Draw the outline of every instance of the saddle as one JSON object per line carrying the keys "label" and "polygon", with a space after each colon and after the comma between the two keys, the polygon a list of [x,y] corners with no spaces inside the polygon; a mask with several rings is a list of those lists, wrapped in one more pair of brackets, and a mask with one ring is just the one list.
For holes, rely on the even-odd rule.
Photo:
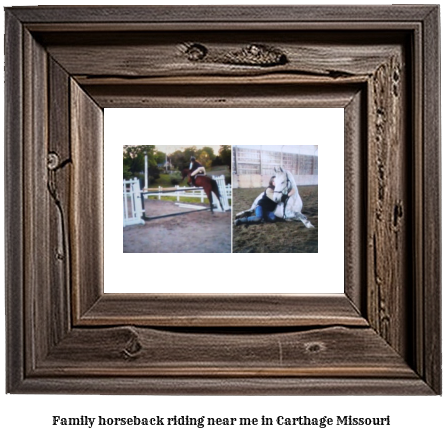
{"label": "saddle", "polygon": [[197,178],[199,176],[205,176],[206,174],[205,170],[203,170],[199,171],[196,175],[192,176],[191,177],[191,181],[192,185],[196,186],[195,185],[195,178]]}

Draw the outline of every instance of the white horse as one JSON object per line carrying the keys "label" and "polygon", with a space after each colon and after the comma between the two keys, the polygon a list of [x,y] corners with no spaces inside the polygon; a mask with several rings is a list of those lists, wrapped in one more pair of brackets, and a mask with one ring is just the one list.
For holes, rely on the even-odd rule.
{"label": "white horse", "polygon": [[[294,177],[291,172],[287,171],[280,167],[278,168],[274,168],[275,174],[274,202],[278,203],[274,215],[287,221],[299,220],[308,228],[315,228],[307,218],[301,212],[303,205]],[[264,192],[262,192],[254,201],[250,209],[239,213],[236,215],[236,219],[247,216],[250,216],[254,212],[259,200],[263,197]],[[288,197],[288,195],[294,188],[294,193]]]}

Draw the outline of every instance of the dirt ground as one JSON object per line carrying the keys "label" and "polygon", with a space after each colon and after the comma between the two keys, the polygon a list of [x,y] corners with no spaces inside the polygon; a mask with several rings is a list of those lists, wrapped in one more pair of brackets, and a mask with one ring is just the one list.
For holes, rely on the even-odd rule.
{"label": "dirt ground", "polygon": [[[221,213],[206,211],[194,211],[178,207],[171,201],[148,200],[145,205],[146,215],[150,217],[179,212],[192,211],[192,213],[147,221],[144,225],[138,225],[128,226],[123,229],[123,253],[231,253],[231,211]],[[207,204],[193,204],[207,207]]]}
{"label": "dirt ground", "polygon": [[[315,227],[315,229],[308,229],[301,222],[297,221],[290,222],[280,221],[273,223],[265,223],[235,226],[233,228],[233,253],[314,253],[318,252],[318,186],[299,186],[298,189],[303,202],[303,208],[302,212]],[[235,215],[241,211],[249,209],[257,196],[263,192],[264,188],[256,188],[252,189],[233,189],[233,220],[235,219]]]}

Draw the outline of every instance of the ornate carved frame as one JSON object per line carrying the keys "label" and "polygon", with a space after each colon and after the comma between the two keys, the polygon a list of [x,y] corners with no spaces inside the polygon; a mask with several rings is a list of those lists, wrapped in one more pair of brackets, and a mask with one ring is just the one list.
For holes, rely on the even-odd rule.
{"label": "ornate carved frame", "polygon": [[[7,392],[20,393],[366,394],[441,394],[440,227],[440,135],[439,6],[309,7],[200,7],[43,7],[6,9],[6,213]],[[103,107],[177,107],[343,107],[345,111],[345,228],[345,295],[320,296],[228,294],[224,296],[199,295],[137,295],[103,294],[103,215],[99,207],[103,201]]]}

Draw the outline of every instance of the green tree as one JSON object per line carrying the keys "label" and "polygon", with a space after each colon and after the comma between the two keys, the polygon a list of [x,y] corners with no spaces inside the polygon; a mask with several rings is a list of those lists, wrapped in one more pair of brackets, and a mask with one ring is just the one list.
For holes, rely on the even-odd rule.
{"label": "green tree", "polygon": [[181,172],[176,171],[174,172],[173,172],[169,175],[170,181],[173,186],[178,185],[180,184],[183,179],[182,176]]}
{"label": "green tree", "polygon": [[189,161],[186,162],[186,158],[184,152],[179,150],[178,150],[173,153],[169,155],[170,160],[172,165],[175,169],[179,169],[181,170],[186,167],[189,167]]}
{"label": "green tree", "polygon": [[188,167],[189,166],[191,157],[193,156],[197,157],[198,153],[198,150],[196,146],[192,146],[187,148],[183,151],[186,164],[187,162],[186,167]]}
{"label": "green tree", "polygon": [[157,164],[163,166],[166,160],[166,154],[163,152],[156,150],[154,152],[154,158]]}
{"label": "green tree", "polygon": [[213,148],[209,146],[205,146],[199,150],[199,153],[203,152],[202,151],[206,152],[210,160],[213,161],[216,157],[216,155]]}
{"label": "green tree", "polygon": [[231,146],[227,145],[223,145],[219,147],[218,155],[222,163],[231,167]]}
{"label": "green tree", "polygon": [[190,160],[192,156],[198,157],[198,150],[196,146],[186,147],[184,150],[178,150],[169,155],[171,162],[175,169],[179,169],[180,171],[185,168],[188,168],[190,164]]}
{"label": "green tree", "polygon": [[145,166],[145,153],[148,158],[148,165],[149,181],[154,182],[159,176],[159,171],[156,159],[155,158],[155,146],[151,145],[140,145],[136,146],[123,146],[123,167],[126,168],[126,174],[130,173],[130,177],[138,177],[143,178],[143,174]]}
{"label": "green tree", "polygon": [[155,146],[147,145],[142,145],[138,146],[124,146],[123,151],[123,163],[128,166],[131,173],[141,172],[144,170],[145,154],[149,155],[148,156],[148,167],[153,167],[157,165],[154,155]]}
{"label": "green tree", "polygon": [[212,164],[212,161],[207,151],[205,150],[200,150],[198,153],[197,157],[196,157],[199,162],[206,168],[210,168]]}
{"label": "green tree", "polygon": [[129,169],[129,166],[128,166],[124,164],[123,167],[123,179],[128,180],[132,178],[132,175]]}

